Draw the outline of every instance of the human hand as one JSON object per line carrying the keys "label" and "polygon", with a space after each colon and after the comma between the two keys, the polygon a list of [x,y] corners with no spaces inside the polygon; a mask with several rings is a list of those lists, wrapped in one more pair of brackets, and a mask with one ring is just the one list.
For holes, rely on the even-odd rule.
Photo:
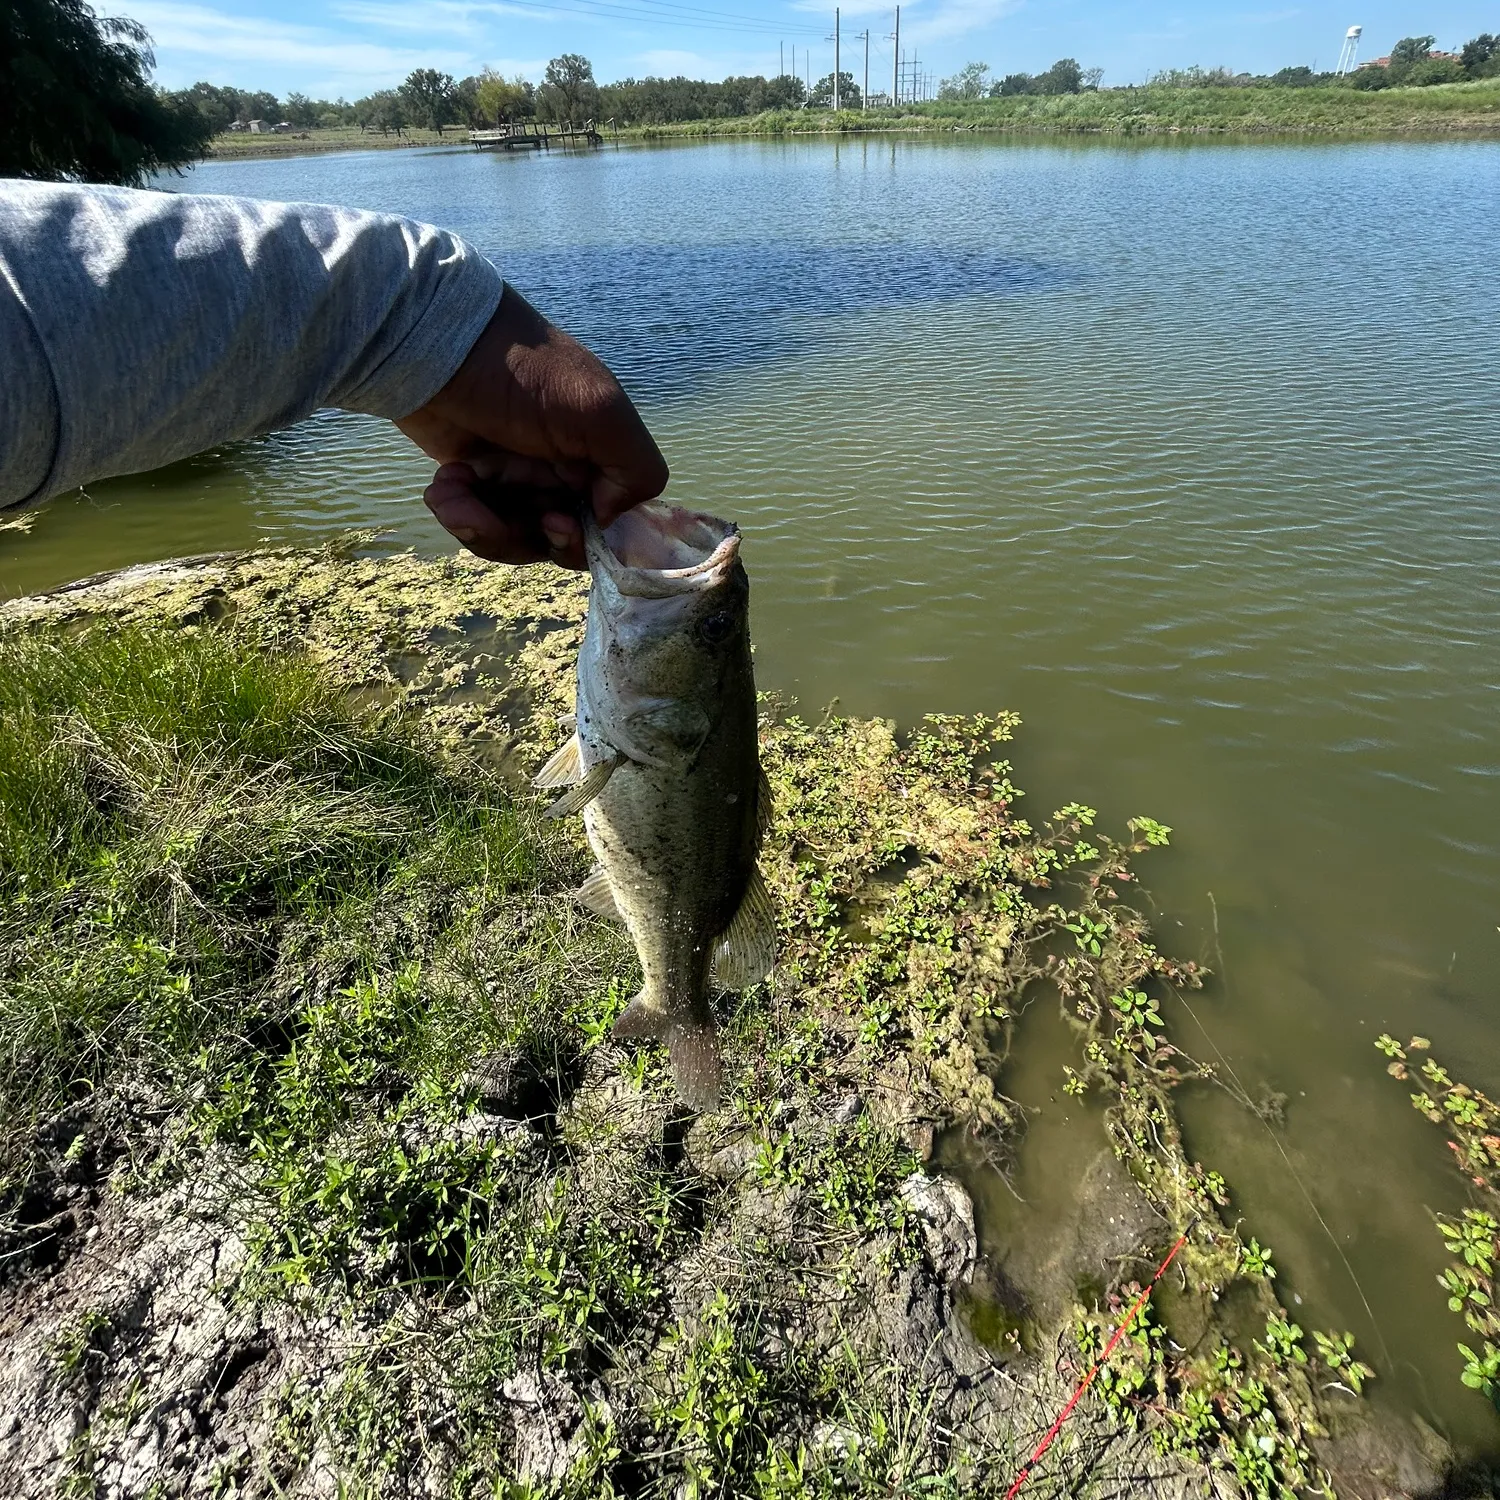
{"label": "human hand", "polygon": [[525,563],[547,559],[572,568],[585,567],[579,513],[589,503],[601,525],[662,491],[670,474],[658,447],[618,381],[590,351],[551,324],[508,284],[496,313],[448,384],[425,405],[396,425],[441,466],[423,498],[441,524],[475,554],[498,562]]}

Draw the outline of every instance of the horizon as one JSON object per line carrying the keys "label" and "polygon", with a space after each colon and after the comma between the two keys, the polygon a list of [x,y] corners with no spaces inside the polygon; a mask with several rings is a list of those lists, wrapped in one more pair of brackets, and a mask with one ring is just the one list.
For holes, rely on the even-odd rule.
{"label": "horizon", "polygon": [[[834,70],[834,8],[805,0],[778,0],[759,11],[741,0],[439,0],[417,8],[390,0],[119,0],[101,0],[100,14],[129,16],[145,25],[153,40],[156,84],[174,89],[200,82],[325,99],[354,98],[400,83],[413,69],[432,67],[461,79],[487,68],[539,82],[548,59],[570,51],[589,57],[599,83],[654,76],[703,78],[790,73],[818,80]],[[1453,51],[1477,33],[1500,30],[1495,6],[1327,3],[1196,17],[1164,3],[1142,8],[1100,0],[1066,0],[1044,8],[1021,0],[910,0],[901,10],[901,51],[936,82],[970,61],[986,62],[994,75],[1043,71],[1061,56],[1104,70],[1104,87],[1143,83],[1154,71],[1198,65],[1264,75],[1296,65],[1331,70],[1349,25],[1363,25],[1360,61],[1386,55],[1401,36],[1436,34],[1436,47]],[[870,89],[877,94],[890,88],[894,6],[856,0],[841,7],[842,69],[864,87],[864,29],[870,31]]]}

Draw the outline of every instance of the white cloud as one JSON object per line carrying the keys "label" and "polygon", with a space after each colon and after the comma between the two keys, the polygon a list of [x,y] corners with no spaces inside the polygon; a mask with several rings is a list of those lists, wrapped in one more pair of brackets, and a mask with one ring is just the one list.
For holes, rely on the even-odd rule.
{"label": "white cloud", "polygon": [[[1025,0],[942,0],[932,11],[918,10],[910,23],[912,39],[919,45],[935,41],[965,36],[985,29],[1020,9]],[[903,35],[907,33],[906,14],[903,6]]]}
{"label": "white cloud", "polygon": [[[234,66],[233,82],[254,87],[258,81],[247,76],[250,64],[275,68],[282,81],[276,91],[300,86],[331,94],[393,85],[415,68],[434,67],[457,74],[478,70],[474,58],[451,49],[393,47],[300,24],[227,14],[207,6],[168,0],[126,0],[128,13],[145,26],[152,37],[161,80],[169,85],[190,82],[204,73],[203,59]],[[287,81],[289,70],[297,76]]]}
{"label": "white cloud", "polygon": [[[938,0],[938,4],[930,6],[922,0],[902,0],[902,40],[910,35],[918,44],[961,36],[982,30],[1020,9],[1025,0]],[[841,0],[842,15],[847,20],[877,15],[893,19],[893,0]],[[823,0],[796,0],[793,9],[825,16],[831,7]]]}

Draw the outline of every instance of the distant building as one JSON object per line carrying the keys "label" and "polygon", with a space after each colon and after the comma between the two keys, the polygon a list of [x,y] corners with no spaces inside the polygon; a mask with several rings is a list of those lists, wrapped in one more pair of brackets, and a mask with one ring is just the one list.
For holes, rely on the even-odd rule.
{"label": "distant building", "polygon": [[250,133],[269,133],[269,128],[264,120],[252,119],[248,124],[248,129]]}
{"label": "distant building", "polygon": [[[1462,62],[1461,54],[1434,49],[1427,53],[1423,60],[1446,60],[1456,62]],[[1389,54],[1369,61],[1362,66],[1388,68],[1393,60]]]}
{"label": "distant building", "polygon": [[230,132],[245,132],[248,128],[246,123],[240,120],[236,120],[229,123],[226,129]]}
{"label": "distant building", "polygon": [[294,127],[290,122],[283,121],[277,123],[271,127],[272,133],[284,134],[292,132]]}

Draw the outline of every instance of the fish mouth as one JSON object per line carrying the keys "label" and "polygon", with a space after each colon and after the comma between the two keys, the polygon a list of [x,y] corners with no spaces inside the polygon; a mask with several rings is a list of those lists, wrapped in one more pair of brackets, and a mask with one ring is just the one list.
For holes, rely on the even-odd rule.
{"label": "fish mouth", "polygon": [[661,597],[715,587],[727,579],[737,563],[741,537],[737,525],[714,516],[661,502],[646,502],[625,512],[603,530],[588,509],[584,516],[585,545],[591,572],[608,577],[622,595],[641,597]]}

